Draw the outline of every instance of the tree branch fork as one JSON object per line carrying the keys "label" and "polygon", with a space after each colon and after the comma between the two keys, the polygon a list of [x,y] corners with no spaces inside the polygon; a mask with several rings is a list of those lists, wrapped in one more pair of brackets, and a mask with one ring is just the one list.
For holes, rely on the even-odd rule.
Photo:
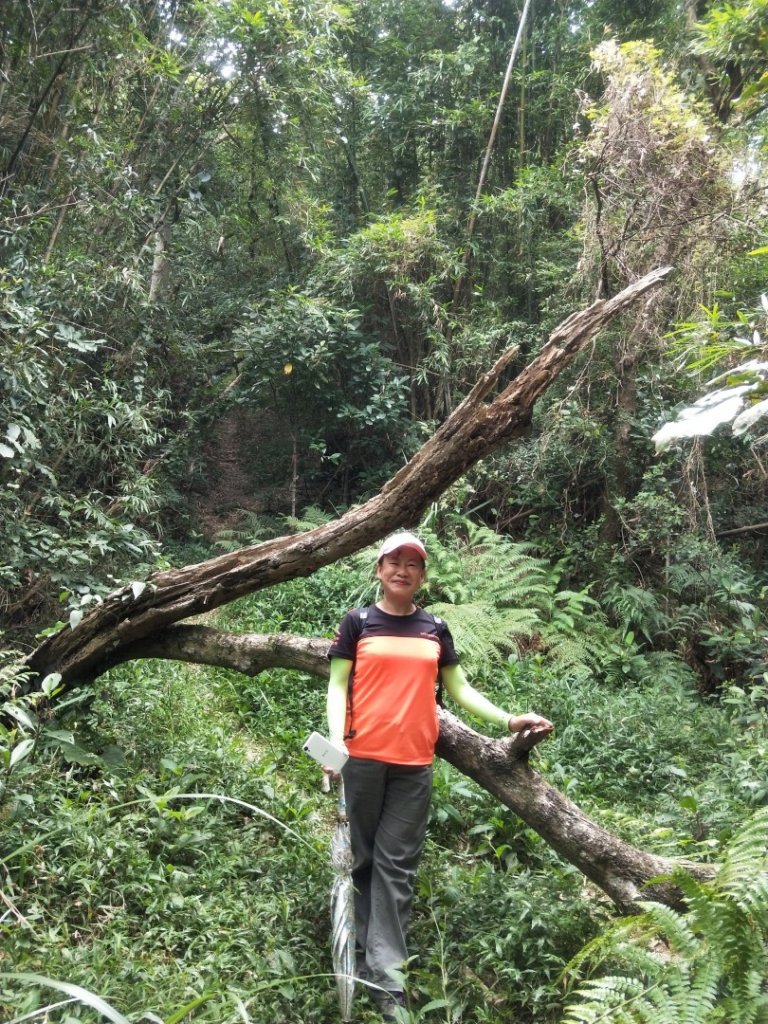
{"label": "tree branch fork", "polygon": [[319,568],[354,552],[401,527],[416,524],[425,509],[473,465],[503,443],[520,434],[530,422],[535,401],[600,330],[666,279],[672,268],[665,267],[650,272],[609,299],[601,299],[566,318],[551,334],[536,357],[491,401],[485,401],[518,351],[514,346],[506,350],[435,433],[375,497],[333,521],[305,533],[280,537],[196,564],[155,574],[138,596],[131,585],[108,596],[103,603],[88,613],[74,630],[66,628],[45,640],[27,659],[28,666],[41,678],[50,672],[60,672],[64,684],[96,676],[116,651],[179,621],[209,611],[246,594],[294,578],[310,575]]}
{"label": "tree branch fork", "polygon": [[[535,401],[601,329],[668,278],[671,267],[654,270],[609,299],[602,299],[566,318],[543,345],[538,355],[491,400],[487,400],[518,352],[514,346],[504,352],[439,429],[375,497],[336,520],[302,534],[280,537],[196,564],[155,574],[144,586],[130,585],[112,593],[73,629],[66,627],[43,642],[25,661],[39,681],[50,672],[58,672],[65,686],[85,683],[124,661],[142,658],[163,658],[224,667],[251,676],[280,667],[327,677],[328,640],[287,635],[227,634],[202,624],[179,624],[251,592],[309,574],[378,540],[393,530],[417,523],[424,510],[475,463],[527,428]],[[623,908],[631,908],[639,897],[652,898],[677,906],[681,897],[671,882],[661,880],[682,863],[640,851],[603,829],[529,767],[528,754],[540,737],[525,734],[499,741],[481,736],[441,707],[437,753],[499,799]],[[710,877],[709,865],[684,864],[696,877]]]}

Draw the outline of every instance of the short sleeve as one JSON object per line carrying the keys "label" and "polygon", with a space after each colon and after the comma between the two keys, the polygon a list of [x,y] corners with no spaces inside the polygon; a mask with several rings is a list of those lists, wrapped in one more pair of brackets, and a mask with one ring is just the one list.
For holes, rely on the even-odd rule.
{"label": "short sleeve", "polygon": [[444,622],[440,623],[439,636],[441,647],[441,652],[439,662],[439,667],[441,668],[459,664],[460,660],[455,648],[453,638],[449,628]]}
{"label": "short sleeve", "polygon": [[360,609],[352,609],[342,620],[332,642],[327,655],[329,659],[335,657],[351,660],[355,660],[357,644],[361,630]]}

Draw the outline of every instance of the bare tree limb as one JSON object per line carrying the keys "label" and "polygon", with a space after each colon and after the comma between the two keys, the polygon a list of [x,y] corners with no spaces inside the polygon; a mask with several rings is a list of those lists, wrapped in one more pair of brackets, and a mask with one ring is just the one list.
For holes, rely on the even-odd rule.
{"label": "bare tree limb", "polygon": [[760,532],[768,529],[768,522],[763,522],[720,531],[715,534],[716,537],[721,537],[754,532]]}
{"label": "bare tree limb", "polygon": [[383,488],[377,496],[334,521],[299,535],[285,536],[183,568],[157,573],[144,587],[133,585],[114,592],[72,629],[66,628],[45,640],[26,660],[40,678],[50,672],[60,672],[64,684],[97,676],[119,649],[156,633],[174,623],[222,605],[249,593],[292,578],[302,577],[361,548],[401,526],[415,524],[425,509],[471,466],[506,441],[519,434],[529,423],[535,401],[590,340],[623,310],[663,282],[672,269],[668,267],[651,272],[609,299],[599,301],[567,318],[550,336],[537,357],[490,403],[482,403],[509,364],[514,352],[506,352],[413,458]]}
{"label": "bare tree limb", "polygon": [[530,768],[519,747],[526,742],[524,738],[496,740],[478,734],[442,708],[439,713],[440,725],[437,753],[511,809],[563,857],[603,890],[622,910],[631,911],[637,899],[653,899],[676,908],[682,905],[681,893],[668,877],[674,869],[682,867],[698,878],[710,878],[714,871],[713,866],[652,855],[625,842],[590,819],[570,800]]}

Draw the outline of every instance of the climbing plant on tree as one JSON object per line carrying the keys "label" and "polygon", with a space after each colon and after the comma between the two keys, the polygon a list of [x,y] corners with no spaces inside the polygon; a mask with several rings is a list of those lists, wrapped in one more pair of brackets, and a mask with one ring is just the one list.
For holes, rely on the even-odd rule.
{"label": "climbing plant on tree", "polygon": [[607,295],[644,270],[649,261],[669,259],[678,269],[678,286],[672,296],[645,306],[641,313],[612,336],[610,353],[614,407],[612,412],[614,439],[605,507],[605,531],[608,536],[619,528],[611,509],[611,495],[627,497],[637,485],[631,439],[635,420],[642,414],[637,387],[649,358],[663,346],[662,337],[671,302],[684,309],[707,297],[723,236],[723,214],[733,200],[725,163],[716,146],[712,126],[662,65],[660,53],[645,43],[619,44],[608,40],[593,53],[597,69],[605,75],[606,85],[601,104],[586,109],[591,128],[584,145],[587,241],[582,270]]}

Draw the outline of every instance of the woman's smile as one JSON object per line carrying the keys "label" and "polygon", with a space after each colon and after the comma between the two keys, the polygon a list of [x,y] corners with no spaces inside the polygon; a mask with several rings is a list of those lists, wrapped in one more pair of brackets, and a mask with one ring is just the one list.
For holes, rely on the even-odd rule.
{"label": "woman's smile", "polygon": [[414,610],[413,597],[425,579],[424,561],[409,548],[399,548],[382,558],[377,567],[377,573],[382,589],[382,600],[379,606],[393,614],[408,614]]}

